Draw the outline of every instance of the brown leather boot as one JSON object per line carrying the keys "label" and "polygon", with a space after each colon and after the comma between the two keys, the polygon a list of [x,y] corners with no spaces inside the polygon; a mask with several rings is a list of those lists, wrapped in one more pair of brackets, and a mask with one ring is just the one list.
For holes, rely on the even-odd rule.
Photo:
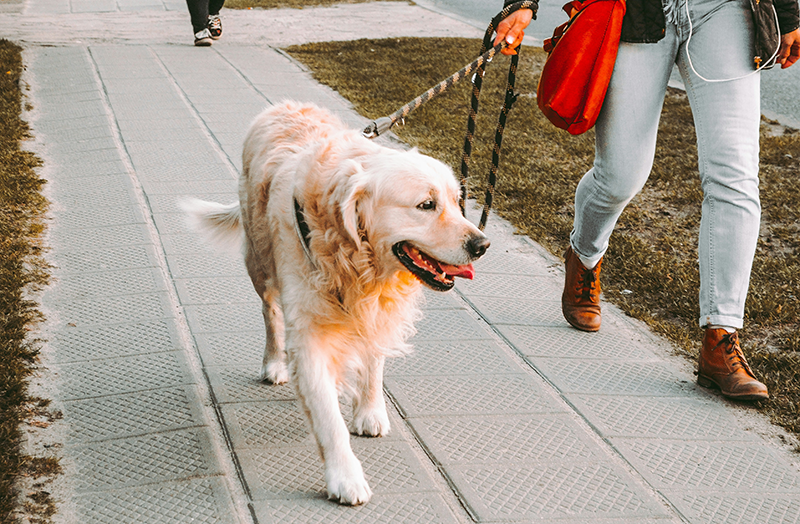
{"label": "brown leather boot", "polygon": [[756,379],[741,350],[737,332],[728,334],[724,329],[717,329],[707,328],[700,354],[698,373],[698,384],[704,387],[719,388],[725,397],[740,400],[761,400],[769,398],[767,387]]}
{"label": "brown leather boot", "polygon": [[593,269],[586,269],[570,246],[565,253],[566,276],[564,290],[562,296],[562,311],[565,318],[574,328],[584,331],[593,332],[600,330],[601,320],[600,297],[601,291],[599,277],[602,259],[598,263]]}

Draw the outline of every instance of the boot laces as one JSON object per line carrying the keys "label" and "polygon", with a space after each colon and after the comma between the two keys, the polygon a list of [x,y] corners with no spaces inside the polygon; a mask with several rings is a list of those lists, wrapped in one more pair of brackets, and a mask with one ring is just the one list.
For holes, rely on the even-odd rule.
{"label": "boot laces", "polygon": [[744,369],[749,375],[755,378],[753,373],[742,352],[739,341],[738,332],[725,334],[713,349],[715,350],[719,347],[724,345],[726,355],[733,371],[740,369]]}
{"label": "boot laces", "polygon": [[575,288],[578,292],[577,298],[584,301],[590,300],[594,300],[593,293],[595,287],[594,285],[597,280],[597,276],[594,270],[588,269],[584,269],[578,282],[579,285]]}

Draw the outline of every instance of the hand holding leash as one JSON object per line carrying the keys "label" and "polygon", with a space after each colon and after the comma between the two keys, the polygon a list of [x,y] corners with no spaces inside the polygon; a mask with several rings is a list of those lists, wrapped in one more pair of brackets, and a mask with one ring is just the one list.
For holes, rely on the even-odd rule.
{"label": "hand holding leash", "polygon": [[517,47],[521,44],[524,37],[524,31],[530,23],[533,18],[534,12],[530,9],[521,9],[514,12],[498,24],[497,29],[497,35],[494,41],[494,46],[503,41],[509,46],[500,52],[505,55],[515,55]]}

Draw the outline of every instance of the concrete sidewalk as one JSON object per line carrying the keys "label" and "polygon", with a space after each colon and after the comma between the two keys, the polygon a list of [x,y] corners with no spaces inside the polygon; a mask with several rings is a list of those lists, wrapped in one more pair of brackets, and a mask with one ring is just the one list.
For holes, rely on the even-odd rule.
{"label": "concrete sidewalk", "polygon": [[65,418],[52,428],[32,433],[30,445],[56,445],[66,472],[53,491],[60,502],[57,523],[453,523],[492,522],[581,524],[712,523],[800,523],[800,470],[797,455],[789,453],[791,438],[756,414],[697,387],[689,363],[671,356],[670,346],[605,304],[603,331],[590,335],[571,329],[561,318],[559,298],[563,275],[560,262],[494,216],[488,223],[493,244],[474,281],[460,282],[451,294],[429,294],[412,356],[388,363],[386,384],[394,432],[384,439],[351,439],[376,495],[364,508],[341,507],[325,499],[322,466],[291,386],[268,386],[257,381],[264,338],[259,302],[238,255],[215,252],[189,231],[175,203],[186,195],[226,202],[235,201],[242,140],[249,122],[265,105],[287,98],[312,101],[335,111],[356,128],[365,122],[348,103],[275,48],[302,41],[409,35],[480,36],[476,29],[403,2],[346,5],[323,9],[223,12],[224,38],[210,48],[194,48],[183,0],[27,0],[0,14],[0,35],[24,44],[31,111],[24,116],[31,122],[53,206],[49,237],[55,281],[43,296],[46,371],[35,386],[49,393]]}

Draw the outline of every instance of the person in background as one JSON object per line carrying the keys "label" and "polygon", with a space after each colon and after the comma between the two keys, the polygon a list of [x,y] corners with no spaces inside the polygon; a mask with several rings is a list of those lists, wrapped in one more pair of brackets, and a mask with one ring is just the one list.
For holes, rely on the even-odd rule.
{"label": "person in background", "polygon": [[222,27],[219,13],[224,4],[224,0],[186,0],[190,15],[194,34],[194,46],[209,46],[222,35]]}
{"label": "person in background", "polygon": [[[768,399],[767,387],[755,378],[741,351],[737,330],[743,326],[744,308],[759,231],[760,214],[759,185],[760,73],[756,67],[771,57],[754,56],[755,32],[769,29],[754,21],[749,0],[664,0],[627,0],[620,45],[611,80],[596,126],[595,162],[576,187],[574,224],[565,256],[566,275],[561,307],[566,320],[576,329],[591,332],[601,329],[599,273],[609,239],[622,210],[643,187],[652,168],[658,125],[669,77],[676,64],[682,77],[695,121],[703,199],[698,249],[700,270],[700,325],[705,331],[698,367],[698,384],[719,389],[725,397],[741,400]],[[797,0],[773,0],[780,34],[776,55],[781,68],[791,67],[800,57],[800,16]],[[532,10],[516,10],[498,25],[495,45],[504,39],[510,45],[503,54],[513,54],[532,18]]]}

